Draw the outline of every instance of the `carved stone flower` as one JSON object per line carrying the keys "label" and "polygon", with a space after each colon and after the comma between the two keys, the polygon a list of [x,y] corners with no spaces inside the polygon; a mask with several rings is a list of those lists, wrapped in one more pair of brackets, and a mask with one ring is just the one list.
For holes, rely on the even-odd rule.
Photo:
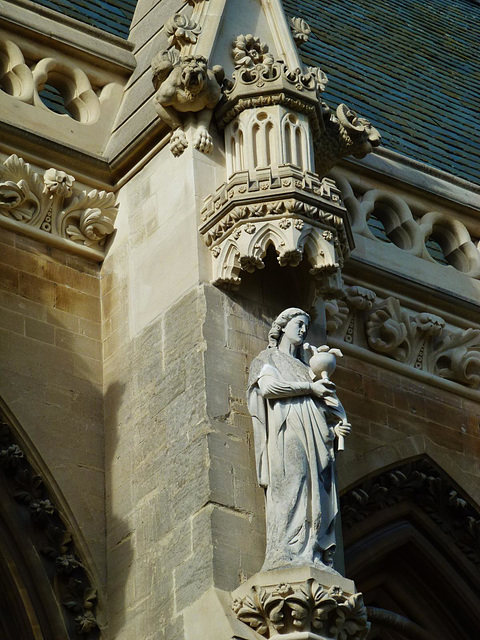
{"label": "carved stone flower", "polygon": [[260,41],[259,37],[248,34],[247,36],[239,35],[234,42],[233,53],[235,68],[251,68],[258,64],[269,66],[273,64],[274,60],[273,56],[268,53],[268,46]]}
{"label": "carved stone flower", "polygon": [[285,597],[293,593],[293,589],[291,585],[286,583],[282,583],[280,584],[279,584],[275,591],[275,593]]}
{"label": "carved stone flower", "polygon": [[185,45],[196,43],[201,32],[201,27],[194,22],[191,18],[182,14],[174,14],[166,24],[165,27],[169,44],[180,48]]}
{"label": "carved stone flower", "polygon": [[0,466],[4,468],[13,468],[17,466],[24,455],[23,453],[17,445],[14,444],[0,451]]}
{"label": "carved stone flower", "polygon": [[80,564],[75,557],[71,554],[63,554],[65,555],[58,556],[55,560],[56,568],[59,573],[63,573],[68,574],[72,572],[73,570],[79,568]]}
{"label": "carved stone flower", "polygon": [[44,173],[44,186],[43,193],[50,194],[50,196],[56,195],[64,197],[68,197],[72,195],[72,188],[75,180],[74,177],[63,171],[51,168]]}
{"label": "carved stone flower", "polygon": [[82,635],[87,634],[98,626],[95,617],[91,611],[87,611],[81,615],[80,615],[75,618],[75,625],[78,633]]}

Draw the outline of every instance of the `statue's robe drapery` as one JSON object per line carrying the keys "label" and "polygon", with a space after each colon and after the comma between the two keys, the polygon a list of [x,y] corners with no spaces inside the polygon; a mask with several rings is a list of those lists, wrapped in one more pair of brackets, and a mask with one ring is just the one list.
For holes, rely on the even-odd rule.
{"label": "statue's robe drapery", "polygon": [[309,368],[300,360],[274,348],[263,351],[251,364],[247,395],[249,410],[253,419],[258,483],[266,489],[267,548],[263,571],[289,565],[322,564],[325,550],[333,552],[335,544],[335,519],[337,512],[334,460],[334,426],[345,414],[335,395],[328,402],[311,396]]}

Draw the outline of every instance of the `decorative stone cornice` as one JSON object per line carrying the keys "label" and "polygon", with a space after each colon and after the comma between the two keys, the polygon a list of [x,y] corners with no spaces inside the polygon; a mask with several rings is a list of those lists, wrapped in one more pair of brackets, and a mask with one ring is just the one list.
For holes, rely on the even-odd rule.
{"label": "decorative stone cornice", "polygon": [[342,298],[328,302],[326,306],[327,320],[327,330],[330,336],[339,339],[348,344],[353,344],[389,358],[435,377],[446,379],[475,389],[480,387],[480,330],[471,328],[463,329],[447,325],[444,319],[427,311],[412,311],[402,306],[397,298],[391,297],[384,299],[380,298],[371,290],[358,286],[346,287]]}
{"label": "decorative stone cornice", "polygon": [[202,223],[200,230],[213,256],[214,284],[237,285],[241,282],[240,275],[242,270],[251,271],[262,267],[268,246],[273,243],[281,265],[298,266],[305,252],[311,265],[310,273],[314,276],[319,291],[327,295],[337,292],[341,286],[339,271],[349,253],[351,246],[344,210],[339,193],[334,182],[328,179],[319,180],[318,176],[289,165],[280,165],[276,174],[269,169],[255,171],[255,178],[248,171],[238,172],[217,190],[214,196],[207,199],[202,214]]}
{"label": "decorative stone cornice", "polygon": [[422,459],[395,468],[362,482],[351,489],[340,498],[343,528],[349,530],[376,513],[406,500],[411,500],[429,516],[480,571],[480,555],[478,542],[480,537],[480,515],[477,510],[466,497],[461,495],[448,477],[432,466],[428,460]]}
{"label": "decorative stone cornice", "polygon": [[232,608],[238,619],[251,627],[259,634],[269,638],[299,639],[304,638],[316,639],[365,640],[370,627],[361,593],[347,594],[339,585],[323,586],[314,577],[300,583],[290,583],[286,582],[267,587],[253,586],[247,596],[233,600]]}
{"label": "decorative stone cornice", "polygon": [[42,479],[34,470],[27,459],[25,454],[16,442],[12,433],[12,426],[4,413],[0,408],[0,473],[5,477],[5,485],[12,502],[21,515],[21,519],[25,524],[26,534],[30,536],[32,544],[44,561],[48,578],[52,583],[52,591],[68,622],[67,629],[72,628],[69,638],[81,636],[88,640],[98,638],[98,627],[95,615],[96,590],[92,585],[87,569],[78,556],[71,533],[50,496]]}
{"label": "decorative stone cornice", "polygon": [[53,244],[97,260],[104,259],[104,246],[107,238],[114,231],[114,223],[117,213],[114,194],[96,190],[75,192],[74,188],[75,178],[63,171],[52,168],[47,170],[43,177],[33,171],[30,165],[15,155],[11,155],[0,167],[0,225],[37,238],[49,244]]}

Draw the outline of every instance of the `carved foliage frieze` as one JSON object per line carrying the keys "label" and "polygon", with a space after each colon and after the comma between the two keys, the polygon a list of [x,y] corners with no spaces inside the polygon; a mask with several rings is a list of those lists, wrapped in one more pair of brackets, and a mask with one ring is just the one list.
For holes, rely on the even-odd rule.
{"label": "carved foliage frieze", "polygon": [[114,194],[94,189],[89,191],[84,190],[78,192],[74,191],[75,178],[63,171],[52,168],[47,170],[43,177],[33,171],[30,165],[15,155],[11,155],[0,167],[0,225],[2,218],[14,220],[29,228],[38,229],[45,233],[45,237],[54,236],[66,239],[76,244],[96,250],[101,253],[107,238],[114,230],[114,223],[117,213]]}
{"label": "carved foliage frieze", "polygon": [[30,535],[32,543],[47,565],[47,574],[55,587],[52,591],[58,600],[59,607],[63,608],[68,623],[67,627],[73,626],[71,638],[81,636],[88,639],[98,638],[98,626],[95,616],[96,589],[92,586],[88,572],[78,555],[71,533],[62,518],[61,514],[49,495],[41,476],[37,474],[28,461],[24,452],[18,445],[13,436],[11,426],[5,415],[0,410],[0,472],[4,476],[9,495],[16,504],[21,513],[27,535]]}
{"label": "carved foliage frieze", "polygon": [[474,388],[480,387],[480,330],[471,328],[463,329],[447,325],[443,318],[427,311],[413,311],[402,306],[399,300],[393,297],[378,298],[373,291],[359,286],[352,286],[344,289],[344,297],[327,303],[327,330],[331,335],[413,367],[418,370]]}
{"label": "carved foliage frieze", "polygon": [[347,529],[351,529],[377,512],[406,500],[411,500],[425,512],[435,522],[441,527],[443,533],[448,535],[473,564],[480,570],[480,514],[458,491],[447,477],[432,466],[428,460],[422,459],[390,470],[374,478],[369,479],[354,487],[340,498],[342,525]]}
{"label": "carved foliage frieze", "polygon": [[347,594],[338,586],[324,587],[311,577],[305,582],[293,585],[286,583],[282,583],[274,587],[253,587],[248,596],[234,601],[232,607],[238,619],[251,627],[259,634],[269,638],[294,632],[308,632],[310,637],[329,638],[341,640],[365,640],[370,627],[368,622],[362,594],[356,593],[351,595]]}

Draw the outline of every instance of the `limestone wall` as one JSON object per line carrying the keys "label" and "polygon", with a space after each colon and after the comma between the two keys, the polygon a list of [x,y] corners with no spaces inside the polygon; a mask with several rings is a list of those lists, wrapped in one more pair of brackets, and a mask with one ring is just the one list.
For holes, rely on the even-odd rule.
{"label": "limestone wall", "polygon": [[102,373],[102,349],[100,327],[99,268],[97,264],[49,247],[29,238],[0,229],[0,395],[23,429],[19,436],[25,443],[24,447],[37,471],[53,486],[56,505],[70,523],[83,559],[94,574],[94,582],[101,590],[105,575],[104,540],[104,463]]}

